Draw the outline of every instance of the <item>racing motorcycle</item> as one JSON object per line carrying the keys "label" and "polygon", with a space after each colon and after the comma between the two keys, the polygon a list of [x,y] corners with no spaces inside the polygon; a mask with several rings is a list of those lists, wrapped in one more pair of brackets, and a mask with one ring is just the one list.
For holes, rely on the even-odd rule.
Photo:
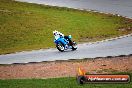
{"label": "racing motorcycle", "polygon": [[55,35],[54,43],[56,44],[56,48],[60,51],[62,52],[69,49],[76,50],[77,49],[77,45],[76,42],[75,42],[71,40],[72,36],[71,35],[67,36],[63,36],[59,35],[60,36]]}

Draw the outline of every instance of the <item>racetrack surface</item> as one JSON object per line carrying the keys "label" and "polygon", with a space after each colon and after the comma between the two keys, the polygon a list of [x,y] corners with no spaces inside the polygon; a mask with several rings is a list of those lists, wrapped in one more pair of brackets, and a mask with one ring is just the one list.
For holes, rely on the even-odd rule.
{"label": "racetrack surface", "polygon": [[[89,58],[102,57],[112,56],[127,55],[132,54],[132,35],[118,39],[115,39],[111,41],[99,42],[91,44],[90,43],[80,44],[78,45],[78,49],[75,51],[67,50],[69,51],[63,52],[63,53],[54,48],[55,49],[48,49],[42,50],[44,49],[38,50],[28,51],[16,53],[12,54],[0,55],[0,64],[4,64],[21,63],[35,62],[48,61],[62,60],[75,59]],[[21,1],[26,1],[34,3],[45,4],[57,6],[63,7],[61,6],[72,8],[84,9],[89,10],[89,9],[96,10],[104,12],[106,12],[114,14],[120,14],[127,17],[132,18],[132,1],[130,0],[51,0],[53,1],[49,0],[18,0]]]}
{"label": "racetrack surface", "polygon": [[78,49],[75,51],[68,50],[64,52],[60,52],[56,49],[55,48],[51,49],[45,49],[30,51],[20,52],[12,54],[2,55],[0,55],[0,64],[4,64],[21,63],[35,62],[48,61],[62,60],[75,59],[90,58],[103,57],[112,56],[127,55],[132,54],[132,37],[130,34],[129,36],[120,38],[118,39],[113,39],[109,41],[103,41],[92,43],[78,44]]}

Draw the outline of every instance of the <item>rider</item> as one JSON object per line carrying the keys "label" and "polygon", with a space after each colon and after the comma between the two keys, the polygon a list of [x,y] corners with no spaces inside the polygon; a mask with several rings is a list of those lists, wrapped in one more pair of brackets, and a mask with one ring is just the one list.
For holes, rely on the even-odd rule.
{"label": "rider", "polygon": [[53,34],[55,38],[56,41],[59,37],[60,38],[59,32],[55,30],[54,32],[53,30]]}
{"label": "rider", "polygon": [[[67,36],[64,36],[64,34],[55,30],[54,32],[53,30],[53,33],[56,41],[58,38],[64,38],[70,42],[68,43],[72,46],[73,43],[71,39],[72,38],[71,35]],[[66,44],[66,49],[68,47]]]}

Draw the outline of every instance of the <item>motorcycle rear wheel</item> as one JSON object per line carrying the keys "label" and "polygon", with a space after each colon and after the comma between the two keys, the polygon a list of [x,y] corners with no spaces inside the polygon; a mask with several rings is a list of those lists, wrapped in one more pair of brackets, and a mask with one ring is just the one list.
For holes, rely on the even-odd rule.
{"label": "motorcycle rear wheel", "polygon": [[72,50],[76,50],[77,49],[77,45],[76,42],[73,41]]}

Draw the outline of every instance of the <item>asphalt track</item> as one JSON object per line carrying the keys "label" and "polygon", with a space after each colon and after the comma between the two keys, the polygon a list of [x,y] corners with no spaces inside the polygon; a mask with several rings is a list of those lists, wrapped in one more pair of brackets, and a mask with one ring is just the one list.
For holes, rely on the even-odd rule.
{"label": "asphalt track", "polygon": [[[73,59],[92,58],[99,57],[116,56],[123,55],[127,55],[132,54],[132,34],[129,35],[113,39],[110,39],[103,41],[92,43],[90,43],[78,44],[78,49],[75,51],[68,50],[68,51],[63,52],[63,53],[54,48],[50,49],[45,49],[29,51],[26,51],[15,53],[3,55],[0,55],[0,64],[4,64],[21,63],[37,62],[46,61],[64,60]],[[120,14],[129,18],[131,18],[132,16],[132,1],[130,0],[52,0],[54,1],[48,0],[28,0],[30,2],[32,1],[34,3],[53,5],[62,6],[73,8],[85,9],[89,10],[90,9],[106,12],[114,14]],[[103,11],[105,6],[109,8],[105,8],[105,11]],[[69,3],[68,5],[68,1],[72,1]],[[111,10],[107,9],[110,8],[111,8]],[[26,0],[24,0],[22,1],[28,1]],[[92,8],[95,7],[97,8]],[[49,2],[46,2],[47,1]],[[67,5],[69,6],[66,6]],[[91,8],[90,7],[91,5]]]}

